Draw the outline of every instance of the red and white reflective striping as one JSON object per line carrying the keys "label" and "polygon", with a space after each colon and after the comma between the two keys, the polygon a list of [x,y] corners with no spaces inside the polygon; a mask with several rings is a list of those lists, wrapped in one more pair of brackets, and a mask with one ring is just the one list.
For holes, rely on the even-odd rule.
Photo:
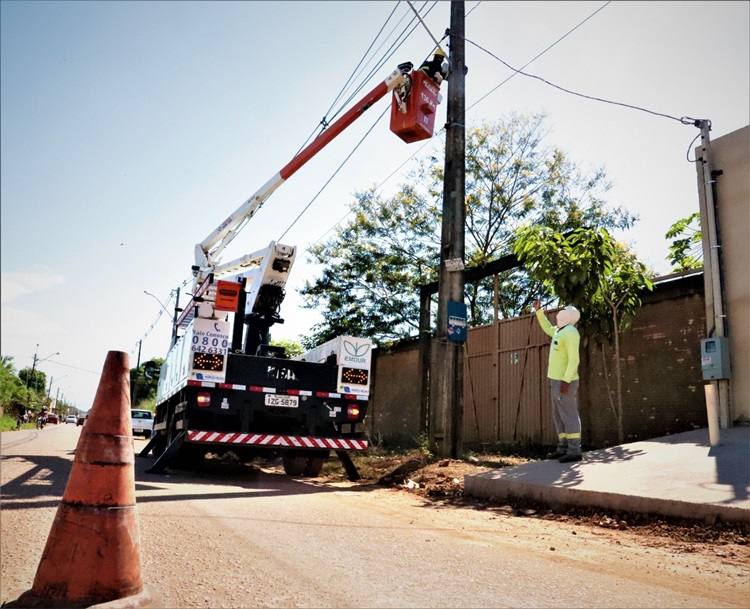
{"label": "red and white reflective striping", "polygon": [[352,400],[368,400],[368,395],[352,394],[345,394],[328,392],[324,392],[293,389],[282,390],[272,387],[250,386],[238,384],[224,383],[218,383],[194,380],[188,380],[186,385],[211,388],[217,386],[223,389],[227,389],[241,391],[248,391],[264,393],[310,396],[315,395],[316,397]]}
{"label": "red and white reflective striping", "polygon": [[304,436],[292,436],[268,434],[231,433],[189,430],[187,434],[188,441],[209,443],[226,444],[254,445],[276,447],[345,450],[366,450],[368,446],[368,440],[339,439]]}

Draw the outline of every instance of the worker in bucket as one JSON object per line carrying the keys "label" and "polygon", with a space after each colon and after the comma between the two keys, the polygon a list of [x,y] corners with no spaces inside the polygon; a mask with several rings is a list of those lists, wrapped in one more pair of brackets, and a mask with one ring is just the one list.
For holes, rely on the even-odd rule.
{"label": "worker in bucket", "polygon": [[443,80],[447,78],[448,70],[448,64],[444,52],[439,48],[435,50],[435,51],[432,59],[424,62],[420,68],[423,71],[439,86],[440,86]]}
{"label": "worker in bucket", "polygon": [[552,325],[541,308],[540,300],[536,300],[532,305],[536,313],[537,319],[543,331],[552,337],[552,343],[550,348],[547,375],[550,380],[551,402],[553,419],[558,438],[558,444],[555,451],[546,456],[550,459],[556,459],[562,463],[581,461],[581,423],[579,414],[578,399],[579,376],[578,376],[580,336],[575,324],[580,320],[580,313],[575,306],[567,306],[557,313],[557,326]]}

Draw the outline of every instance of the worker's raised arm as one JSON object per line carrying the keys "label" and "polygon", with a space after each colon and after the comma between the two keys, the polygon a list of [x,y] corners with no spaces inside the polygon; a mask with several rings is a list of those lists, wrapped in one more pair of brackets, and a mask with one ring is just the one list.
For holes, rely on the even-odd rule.
{"label": "worker's raised arm", "polygon": [[550,336],[554,335],[556,328],[550,323],[541,307],[540,300],[535,300],[532,306],[535,311],[537,319],[543,331]]}

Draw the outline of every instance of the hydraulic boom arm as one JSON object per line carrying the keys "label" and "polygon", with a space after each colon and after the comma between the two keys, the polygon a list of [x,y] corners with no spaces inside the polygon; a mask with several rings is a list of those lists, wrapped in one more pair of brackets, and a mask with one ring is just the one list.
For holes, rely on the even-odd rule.
{"label": "hydraulic boom arm", "polygon": [[215,268],[220,254],[236,235],[239,229],[249,220],[265,201],[277,188],[358,118],[377,101],[398,87],[403,86],[412,67],[410,62],[401,65],[341,117],[333,123],[288,163],[272,178],[244,202],[205,239],[195,247],[195,261],[196,285],[200,284]]}

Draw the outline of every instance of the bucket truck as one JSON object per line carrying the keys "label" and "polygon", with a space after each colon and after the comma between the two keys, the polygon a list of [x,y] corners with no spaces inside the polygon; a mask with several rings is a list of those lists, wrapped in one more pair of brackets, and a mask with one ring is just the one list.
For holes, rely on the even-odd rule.
{"label": "bucket truck", "polygon": [[198,467],[207,453],[222,454],[231,450],[245,461],[263,450],[281,454],[286,474],[317,476],[332,450],[339,456],[351,480],[359,477],[347,452],[368,449],[364,423],[368,405],[372,343],[369,339],[341,336],[296,358],[288,358],[283,348],[269,345],[269,328],[282,321],[279,311],[296,254],[296,247],[271,241],[267,247],[228,262],[220,263],[219,256],[243,225],[249,221],[271,194],[302,166],[381,98],[392,92],[391,129],[407,143],[432,136],[437,105],[440,101],[439,86],[410,64],[402,64],[314,140],[195,246],[192,298],[174,322],[171,347],[159,375],[153,435],[139,456],[156,456],[150,472],[162,472],[167,466]]}

